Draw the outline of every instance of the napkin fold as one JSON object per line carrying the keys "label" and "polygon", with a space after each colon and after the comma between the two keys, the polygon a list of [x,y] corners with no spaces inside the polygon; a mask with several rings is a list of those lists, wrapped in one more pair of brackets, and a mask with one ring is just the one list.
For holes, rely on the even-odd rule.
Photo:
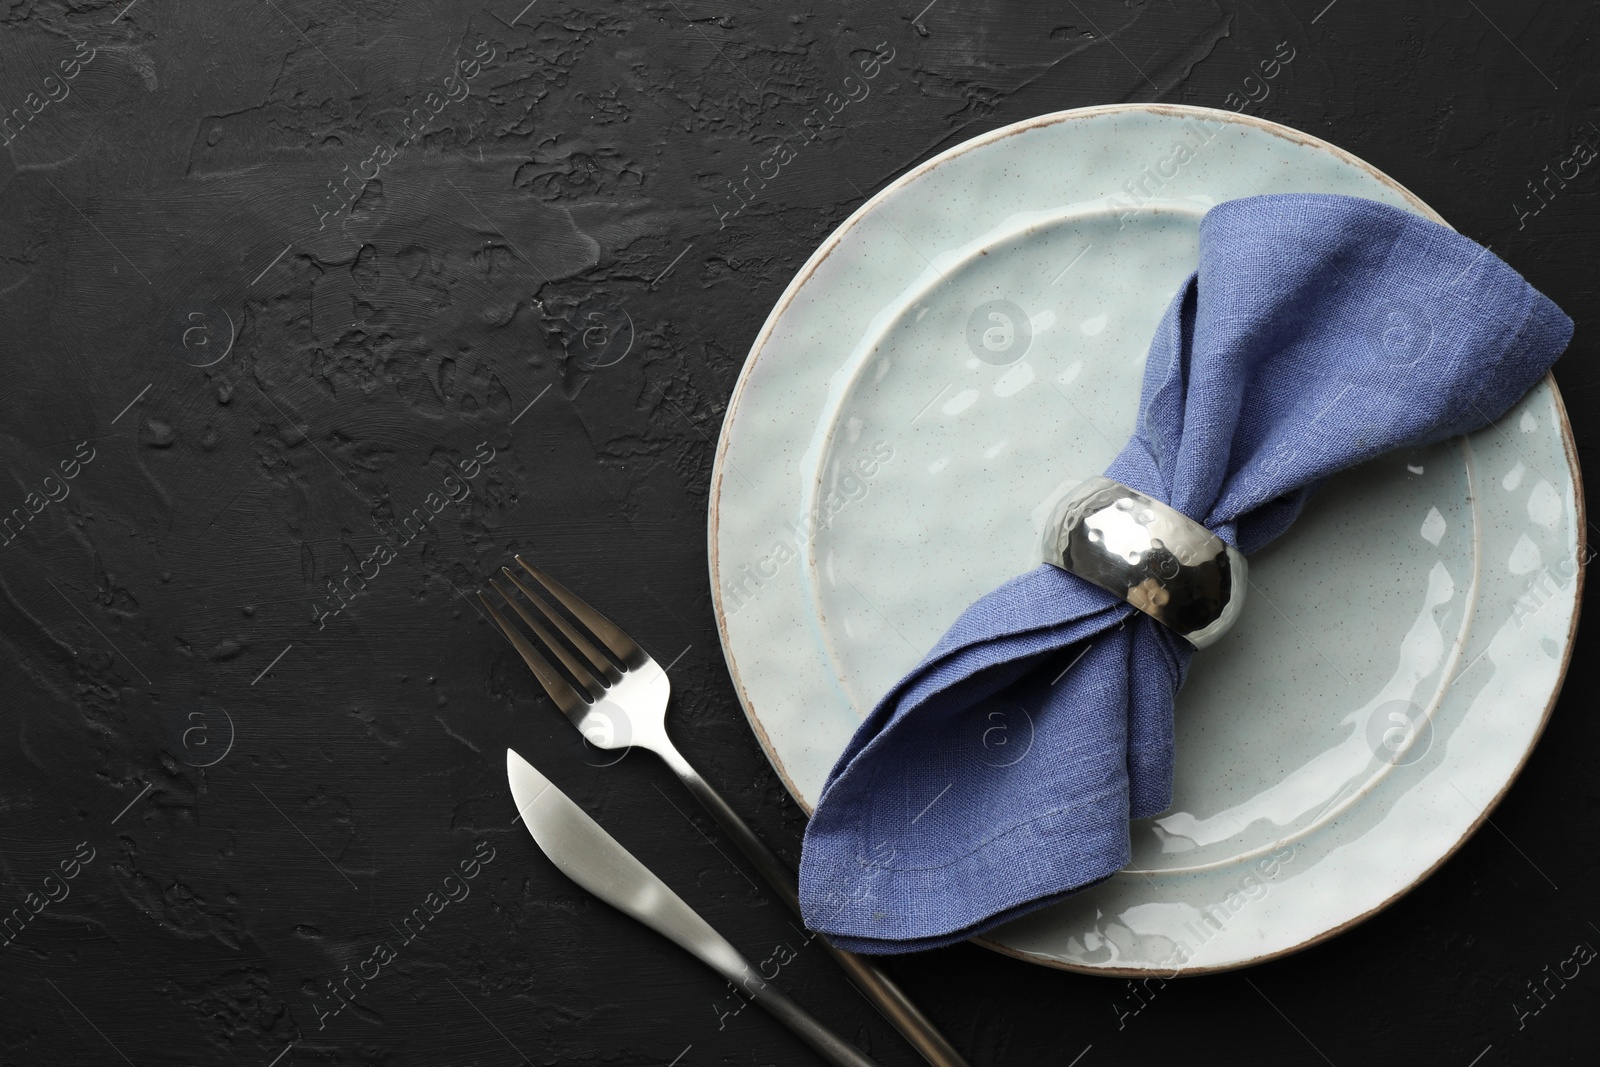
{"label": "napkin fold", "polygon": [[[1105,474],[1194,518],[1248,556],[1285,532],[1328,476],[1388,451],[1436,442],[1492,423],[1538,381],[1568,344],[1573,323],[1489,250],[1442,225],[1369,200],[1310,193],[1255,197],[1218,204],[1201,221],[1198,269],[1174,296],[1149,348],[1136,433]],[[1098,587],[1049,565],[1007,582],[969,607],[925,659],[873,708],[832,770],[804,838],[800,885],[805,922],[842,947],[861,953],[906,953],[964,939],[1102,881],[1130,862],[1129,820],[1157,815],[1170,805],[1173,774],[1173,706],[1194,650],[1183,638]]]}

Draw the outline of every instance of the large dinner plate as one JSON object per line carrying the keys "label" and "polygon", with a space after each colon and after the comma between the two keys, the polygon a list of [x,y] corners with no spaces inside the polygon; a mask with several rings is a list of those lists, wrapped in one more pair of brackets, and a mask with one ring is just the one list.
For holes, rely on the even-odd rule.
{"label": "large dinner plate", "polygon": [[[1172,294],[1196,264],[1199,219],[1211,204],[1263,192],[1326,192],[1363,196],[1438,220],[1424,203],[1366,163],[1305,133],[1228,112],[1169,106],[1113,106],[1051,114],[999,130],[944,152],[886,187],[831,235],[790,284],[755,342],[725,417],[710,505],[710,568],[725,654],[755,733],[795,799],[810,811],[836,757],[879,695],[919,660],[971,600],[1039,561],[1042,524],[1059,494],[1106,467],[1133,428],[1147,343]],[[1101,885],[987,934],[983,944],[1041,964],[1106,973],[1197,972],[1242,966],[1301,948],[1373,914],[1425,877],[1476,829],[1521,767],[1542,729],[1567,665],[1581,584],[1584,526],[1575,455],[1559,394],[1548,377],[1492,427],[1432,448],[1387,456],[1332,480],[1289,534],[1251,559],[1252,590],[1243,620],[1222,643],[1199,654],[1178,700],[1175,802],[1166,814],[1134,824],[1134,865]],[[1426,314],[1402,320],[1372,324],[1373,357],[1402,365],[1428,353]],[[986,722],[974,735],[997,763],[1027,758],[1031,722]]]}

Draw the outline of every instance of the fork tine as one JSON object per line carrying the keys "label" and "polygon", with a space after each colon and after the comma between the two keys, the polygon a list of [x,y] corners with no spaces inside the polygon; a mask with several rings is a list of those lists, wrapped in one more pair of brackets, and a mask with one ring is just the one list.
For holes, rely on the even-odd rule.
{"label": "fork tine", "polygon": [[595,634],[600,641],[632,669],[642,666],[650,657],[617,626],[555,580],[529,563],[520,555],[515,555],[516,561]]}
{"label": "fork tine", "polygon": [[587,704],[547,660],[536,651],[516,628],[508,622],[480,589],[477,595],[503,634],[517,650],[553,702],[571,719],[575,722],[587,712]]}
{"label": "fork tine", "polygon": [[580,652],[592,663],[595,669],[605,675],[609,684],[615,684],[622,678],[622,672],[574,628],[508,568],[502,566],[502,572]]}
{"label": "fork tine", "polygon": [[600,700],[607,686],[600,682],[537,621],[523,607],[520,602],[511,597],[504,589],[491,579],[489,584],[523,620],[549,653],[553,653],[587,693],[590,701]]}

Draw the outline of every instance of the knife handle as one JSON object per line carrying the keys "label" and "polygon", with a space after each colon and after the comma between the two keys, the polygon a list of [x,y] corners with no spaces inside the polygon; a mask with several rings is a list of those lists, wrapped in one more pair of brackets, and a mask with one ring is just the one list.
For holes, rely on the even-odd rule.
{"label": "knife handle", "polygon": [[[885,973],[867,959],[833,945],[824,935],[817,935],[855,986],[923,1057],[933,1067],[968,1067],[966,1061],[897,985]],[[668,741],[666,745],[652,746],[796,915],[801,916],[797,879],[792,871]]]}
{"label": "knife handle", "polygon": [[724,974],[754,1002],[787,1027],[834,1067],[880,1067],[873,1060],[825,1027],[774,985],[761,979],[754,970],[742,961],[744,973]]}

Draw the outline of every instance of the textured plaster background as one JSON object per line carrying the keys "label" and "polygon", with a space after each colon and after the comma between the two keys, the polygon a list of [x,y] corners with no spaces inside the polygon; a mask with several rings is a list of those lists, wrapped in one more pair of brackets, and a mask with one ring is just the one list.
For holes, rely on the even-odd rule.
{"label": "textured plaster background", "polygon": [[[791,946],[780,983],[888,1067],[919,1062],[760,887],[661,765],[640,755],[604,772],[464,595],[519,550],[585,591],[673,670],[680,744],[768,839],[794,856],[802,823],[747,730],[723,666],[706,588],[705,497],[722,410],[757,327],[808,253],[867,196],[934,151],[1043,111],[1128,100],[1235,106],[1327,138],[1381,167],[1522,271],[1580,323],[1557,372],[1587,466],[1600,435],[1594,341],[1597,164],[1534,199],[1529,189],[1600,121],[1595,4],[1482,0],[1395,4],[1374,0],[827,3],[383,0],[0,0],[0,113],[13,114],[0,164],[0,509],[33,516],[0,550],[0,909],[32,916],[0,954],[0,1064],[502,1064],[814,1064],[808,1051],[698,964],[565,881],[513,824],[501,752],[518,746],[757,961]],[[1538,752],[1487,828],[1423,886],[1379,917],[1315,950],[1246,972],[1173,983],[1136,1003],[1124,982],[1042,970],[967,945],[888,965],[975,1064],[1594,1064],[1600,972],[1530,990],[1586,942],[1600,947],[1600,795],[1592,638],[1582,632],[1565,693]],[[874,51],[892,54],[877,79],[764,185],[742,182]],[[393,956],[343,1010],[327,985],[373,964],[379,941]],[[1285,40],[1297,51],[1263,100],[1246,79]],[[408,944],[398,927],[421,905],[432,918]],[[439,508],[420,534],[393,523]]]}

